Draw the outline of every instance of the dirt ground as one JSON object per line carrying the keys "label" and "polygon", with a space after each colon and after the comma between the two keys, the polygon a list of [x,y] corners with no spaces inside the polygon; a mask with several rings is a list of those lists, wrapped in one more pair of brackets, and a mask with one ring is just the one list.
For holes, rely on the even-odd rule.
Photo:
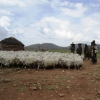
{"label": "dirt ground", "polygon": [[99,58],[97,64],[94,64],[94,65],[90,62],[91,61],[86,59],[84,62],[84,64],[81,70],[77,70],[61,69],[52,69],[48,70],[38,69],[40,70],[34,69],[29,69],[11,68],[0,68],[0,100],[100,100],[100,60]]}

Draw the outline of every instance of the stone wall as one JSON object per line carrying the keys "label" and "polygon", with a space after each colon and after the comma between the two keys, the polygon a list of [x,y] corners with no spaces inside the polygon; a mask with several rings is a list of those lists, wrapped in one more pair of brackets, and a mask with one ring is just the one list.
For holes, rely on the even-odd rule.
{"label": "stone wall", "polygon": [[14,45],[3,44],[2,43],[1,50],[12,51],[17,51],[24,50],[24,46],[22,45]]}

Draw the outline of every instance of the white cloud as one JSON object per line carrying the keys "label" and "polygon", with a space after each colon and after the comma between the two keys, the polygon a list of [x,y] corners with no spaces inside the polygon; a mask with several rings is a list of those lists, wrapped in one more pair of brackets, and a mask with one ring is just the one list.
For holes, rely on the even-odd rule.
{"label": "white cloud", "polygon": [[20,7],[25,7],[26,5],[23,1],[19,0],[0,0],[0,4],[2,4],[8,6],[17,6],[18,5]]}
{"label": "white cloud", "polygon": [[14,35],[19,34],[17,35],[22,34],[24,33],[24,30],[19,28],[15,28],[12,32],[12,34],[16,34]]}
{"label": "white cloud", "polygon": [[62,14],[67,15],[73,17],[81,17],[85,14],[83,13],[88,9],[82,6],[84,5],[81,3],[76,3],[78,4],[74,4],[72,8],[61,8]]}
{"label": "white cloud", "polygon": [[100,5],[100,3],[96,4],[92,3],[89,5],[92,7],[99,7]]}
{"label": "white cloud", "polygon": [[86,26],[87,27],[92,27],[90,28],[97,26],[99,24],[98,20],[95,19],[90,17],[85,17],[87,18],[83,18],[82,21],[82,25]]}
{"label": "white cloud", "polygon": [[0,19],[0,25],[6,28],[9,26],[10,26],[11,19],[10,18],[6,16],[2,16]]}
{"label": "white cloud", "polygon": [[25,1],[21,0],[0,0],[0,4],[7,6],[14,6],[12,7],[17,6],[22,7],[26,7],[31,5],[31,6],[39,4],[43,4],[48,3],[50,2],[47,0],[23,0]]}
{"label": "white cloud", "polygon": [[100,30],[99,28],[100,24],[100,21],[99,23],[98,18],[96,18],[93,16],[89,17],[86,17],[81,20],[81,29],[82,31],[83,29],[82,34],[84,34],[85,38],[86,36],[88,37],[84,39],[86,40],[84,41],[91,41],[95,39],[96,41],[99,37],[100,40],[100,38],[98,34]]}
{"label": "white cloud", "polygon": [[62,39],[67,38],[67,34],[69,30],[68,28],[70,24],[68,21],[63,21],[59,19],[57,19],[53,17],[45,17],[47,18],[42,18],[44,19],[40,20],[40,22],[30,26],[33,26],[34,29],[34,27],[37,28],[37,32],[38,30],[40,35],[42,32],[42,36],[48,37],[51,38],[58,38]]}
{"label": "white cloud", "polygon": [[1,9],[0,8],[0,13],[3,14],[8,15],[12,15],[9,11]]}
{"label": "white cloud", "polygon": [[84,35],[79,33],[75,35],[76,36],[72,38],[74,38],[74,41],[82,41],[84,39]]}

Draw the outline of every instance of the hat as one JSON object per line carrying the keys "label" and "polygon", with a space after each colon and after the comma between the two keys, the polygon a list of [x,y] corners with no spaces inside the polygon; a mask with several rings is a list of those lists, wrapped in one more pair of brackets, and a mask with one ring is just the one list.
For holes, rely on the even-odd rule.
{"label": "hat", "polygon": [[75,45],[73,41],[71,45]]}

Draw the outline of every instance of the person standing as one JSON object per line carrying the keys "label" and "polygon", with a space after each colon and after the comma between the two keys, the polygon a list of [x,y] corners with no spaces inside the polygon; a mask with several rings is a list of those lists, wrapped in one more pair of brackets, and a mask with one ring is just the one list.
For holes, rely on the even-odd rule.
{"label": "person standing", "polygon": [[78,46],[77,51],[76,49],[77,54],[81,55],[82,53],[82,46],[81,45],[83,44],[79,43]]}
{"label": "person standing", "polygon": [[93,64],[97,63],[97,46],[95,42],[95,41],[94,39],[91,43],[92,47],[92,60]]}
{"label": "person standing", "polygon": [[87,57],[88,55],[88,48],[89,48],[87,44],[85,44],[84,51],[84,61]]}
{"label": "person standing", "polygon": [[73,41],[70,48],[71,53],[74,53],[75,51],[75,45]]}

